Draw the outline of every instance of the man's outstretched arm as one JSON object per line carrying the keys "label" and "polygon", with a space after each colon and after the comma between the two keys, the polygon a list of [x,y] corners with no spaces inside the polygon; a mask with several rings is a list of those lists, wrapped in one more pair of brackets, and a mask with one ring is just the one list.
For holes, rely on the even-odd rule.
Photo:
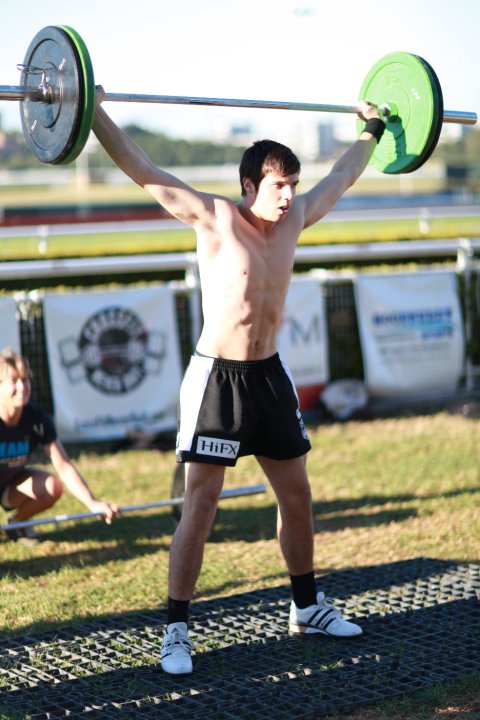
{"label": "man's outstretched arm", "polygon": [[304,227],[308,227],[321,219],[335,204],[342,196],[348,188],[356,182],[366,168],[383,130],[383,125],[376,107],[368,103],[362,103],[360,117],[365,121],[377,119],[378,131],[374,134],[368,131],[363,131],[355,143],[349,148],[342,155],[334,164],[329,174],[306,193],[298,197],[304,204]]}
{"label": "man's outstretched arm", "polygon": [[147,155],[125,132],[121,130],[107,114],[100,105],[102,93],[98,91],[97,98],[97,106],[94,117],[93,131],[100,143],[118,167],[136,183],[145,189],[169,212],[175,217],[188,224],[193,225],[213,210],[213,200],[208,194],[198,192],[171,174],[155,166]]}

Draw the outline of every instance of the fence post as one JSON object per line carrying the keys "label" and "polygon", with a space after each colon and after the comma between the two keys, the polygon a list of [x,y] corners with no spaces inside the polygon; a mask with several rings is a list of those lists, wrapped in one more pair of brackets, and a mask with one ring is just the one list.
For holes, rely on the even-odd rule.
{"label": "fence post", "polygon": [[474,262],[474,255],[472,246],[470,240],[466,238],[460,238],[457,253],[457,272],[463,275],[464,281],[465,303],[465,339],[466,343],[465,362],[465,379],[467,391],[471,391],[474,387],[474,379],[473,362],[471,352],[473,337],[473,330],[471,300],[471,296],[472,274]]}
{"label": "fence post", "polygon": [[38,226],[37,230],[38,238],[38,251],[40,255],[45,255],[48,249],[48,243],[50,235],[49,229],[48,225],[43,224]]}

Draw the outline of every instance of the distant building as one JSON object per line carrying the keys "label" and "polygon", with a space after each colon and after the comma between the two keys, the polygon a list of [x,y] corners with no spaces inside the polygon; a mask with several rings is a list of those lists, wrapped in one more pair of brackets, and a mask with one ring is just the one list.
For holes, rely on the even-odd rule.
{"label": "distant building", "polygon": [[318,125],[319,141],[319,158],[323,159],[331,157],[334,153],[338,144],[335,133],[334,124],[332,123]]}
{"label": "distant building", "polygon": [[239,124],[231,123],[227,120],[218,120],[213,127],[212,140],[219,144],[232,144],[240,147],[243,146],[248,145],[252,142],[254,133],[252,126],[249,124]]}

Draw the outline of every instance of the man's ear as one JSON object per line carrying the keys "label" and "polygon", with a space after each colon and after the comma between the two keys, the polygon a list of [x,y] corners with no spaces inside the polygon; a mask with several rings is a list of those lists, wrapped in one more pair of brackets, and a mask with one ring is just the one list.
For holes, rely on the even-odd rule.
{"label": "man's ear", "polygon": [[243,186],[245,191],[248,196],[248,194],[252,194],[255,192],[255,188],[254,184],[251,180],[250,178],[246,177],[243,181]]}

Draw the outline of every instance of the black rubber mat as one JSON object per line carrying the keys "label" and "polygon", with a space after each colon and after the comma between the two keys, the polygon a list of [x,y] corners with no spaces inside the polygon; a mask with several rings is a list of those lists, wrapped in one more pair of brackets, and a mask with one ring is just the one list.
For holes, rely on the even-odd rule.
{"label": "black rubber mat", "polygon": [[329,713],[349,711],[480,672],[480,565],[420,558],[386,565],[336,572],[317,579],[319,585],[349,619],[353,619],[365,629],[362,637],[341,641],[319,636],[289,637],[287,630],[290,595],[288,585],[195,604],[192,608],[191,638],[197,643],[193,675],[175,678],[164,674],[158,662],[165,618],[164,610],[111,617],[106,621],[63,628],[54,633],[6,640],[0,643],[0,718],[42,720],[65,717],[86,720],[156,719],[197,720],[314,720]]}

